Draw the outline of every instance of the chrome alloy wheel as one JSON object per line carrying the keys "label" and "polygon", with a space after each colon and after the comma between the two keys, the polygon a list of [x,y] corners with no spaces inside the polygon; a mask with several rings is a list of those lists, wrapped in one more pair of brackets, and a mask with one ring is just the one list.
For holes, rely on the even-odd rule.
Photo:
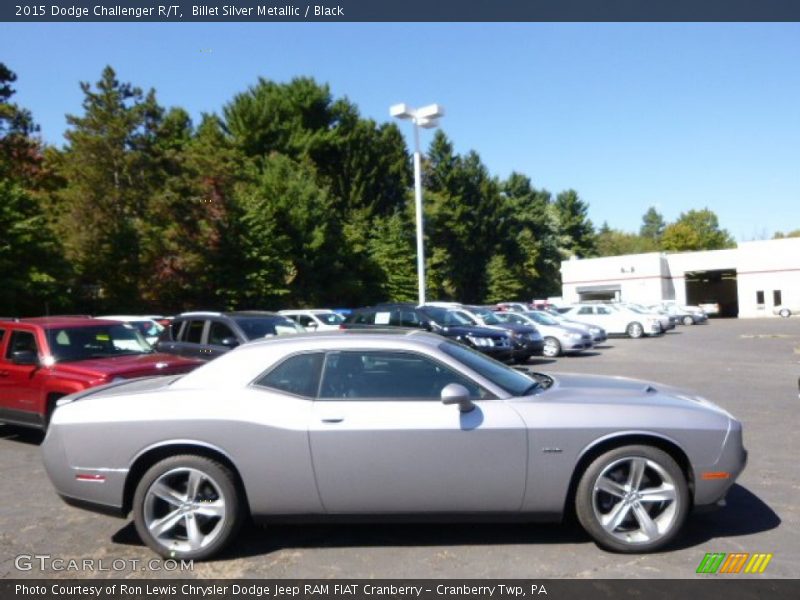
{"label": "chrome alloy wheel", "polygon": [[655,461],[642,457],[625,457],[611,463],[600,473],[593,485],[592,504],[596,518],[606,532],[626,544],[649,544],[658,540],[672,531],[678,517],[680,506],[680,498],[675,482],[667,471]]}
{"label": "chrome alloy wheel", "polygon": [[149,532],[156,541],[165,548],[172,551],[185,552],[195,551],[206,547],[214,541],[223,529],[227,518],[225,499],[217,482],[206,473],[192,467],[179,467],[166,472],[155,480],[146,491],[144,506],[144,522]]}

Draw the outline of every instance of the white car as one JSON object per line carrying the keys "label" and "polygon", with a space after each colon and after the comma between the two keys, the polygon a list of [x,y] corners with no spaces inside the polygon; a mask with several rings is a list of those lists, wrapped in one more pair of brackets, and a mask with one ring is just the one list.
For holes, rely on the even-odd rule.
{"label": "white car", "polygon": [[310,331],[318,331],[338,330],[345,319],[341,315],[329,309],[304,309],[302,310],[285,310],[279,311],[279,314],[286,316]]}
{"label": "white car", "polygon": [[613,307],[601,304],[577,304],[562,313],[565,318],[602,327],[609,334],[626,335],[632,338],[639,338],[645,335],[658,335],[662,333],[660,320],[651,316],[634,312],[622,307]]}
{"label": "white car", "polygon": [[800,305],[791,306],[785,305],[779,305],[774,308],[773,314],[778,315],[784,318],[788,318],[793,315],[800,315]]}
{"label": "white car", "polygon": [[151,346],[155,344],[164,328],[164,327],[151,318],[143,316],[123,315],[114,315],[112,316],[99,316],[95,318],[107,320],[124,322],[134,326]]}

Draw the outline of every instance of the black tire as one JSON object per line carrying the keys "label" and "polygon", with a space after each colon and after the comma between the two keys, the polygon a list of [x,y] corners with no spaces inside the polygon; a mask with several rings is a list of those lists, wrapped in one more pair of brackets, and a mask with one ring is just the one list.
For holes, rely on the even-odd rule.
{"label": "black tire", "polygon": [[[678,464],[669,454],[655,447],[643,445],[629,445],[610,450],[594,460],[583,473],[576,491],[575,506],[579,522],[598,545],[609,550],[624,553],[641,553],[655,551],[671,542],[683,526],[690,508],[690,496],[685,476]],[[642,466],[638,486],[630,486],[634,472],[634,462]],[[657,494],[674,497],[670,500],[646,500],[648,494],[655,498]],[[608,485],[613,486],[614,492],[604,491]],[[621,517],[619,524],[615,524],[615,517]],[[648,526],[643,525],[649,520]]]}
{"label": "black tire", "polygon": [[549,336],[544,338],[543,356],[550,358],[554,358],[560,356],[562,353],[562,347],[559,341],[553,337]]}
{"label": "black tire", "polygon": [[692,316],[688,315],[687,315],[683,317],[683,324],[689,326],[687,325],[692,325],[694,324],[694,320]]}
{"label": "black tire", "polygon": [[644,329],[640,322],[632,322],[626,327],[626,332],[629,337],[633,339],[638,339],[644,336]]}
{"label": "black tire", "polygon": [[[165,558],[192,560],[204,560],[212,557],[230,543],[237,534],[246,516],[246,509],[234,475],[228,467],[216,461],[200,456],[187,454],[169,457],[155,464],[147,470],[137,485],[133,501],[134,522],[139,536],[155,552]],[[165,538],[157,537],[150,528],[156,529],[159,522],[169,524],[174,520],[175,524],[164,528]],[[189,499],[192,477],[199,477],[199,482],[195,484],[195,493]],[[154,486],[157,481],[160,489],[166,489],[174,493],[157,495]],[[186,476],[185,491],[181,494],[181,477]],[[219,511],[223,514],[209,516],[206,512]],[[163,500],[166,495],[171,500]]]}
{"label": "black tire", "polygon": [[58,400],[67,394],[52,393],[47,397],[47,401],[45,411],[42,430],[46,432],[48,428],[54,412],[56,408],[56,404]]}
{"label": "black tire", "polygon": [[789,318],[791,315],[792,314],[790,310],[788,309],[782,309],[779,313],[780,316],[784,318]]}

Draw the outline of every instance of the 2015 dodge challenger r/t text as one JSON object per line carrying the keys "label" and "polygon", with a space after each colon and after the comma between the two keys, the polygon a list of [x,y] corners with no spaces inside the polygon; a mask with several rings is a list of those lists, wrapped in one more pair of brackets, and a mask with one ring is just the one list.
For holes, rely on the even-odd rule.
{"label": "2015 dodge challenger r/t text", "polygon": [[661,548],[676,536],[692,508],[719,504],[747,462],[740,421],[705,399],[668,386],[615,377],[524,374],[461,344],[427,332],[355,330],[292,336],[247,343],[184,376],[121,381],[61,398],[42,446],[46,469],[59,494],[69,503],[124,516],[131,512],[139,535],[156,553],[177,559],[208,559],[229,544],[248,515],[258,519],[316,520],[330,517],[482,519],[502,517],[524,521],[557,520],[571,510],[600,547],[621,552],[646,552]]}

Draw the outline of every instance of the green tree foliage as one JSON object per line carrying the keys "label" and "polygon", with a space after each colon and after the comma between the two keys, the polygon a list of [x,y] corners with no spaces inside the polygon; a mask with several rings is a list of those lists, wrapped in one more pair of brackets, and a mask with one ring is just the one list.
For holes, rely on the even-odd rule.
{"label": "green tree foliage", "polygon": [[[69,116],[65,148],[42,148],[30,113],[12,103],[14,74],[0,63],[0,270],[9,274],[0,295],[0,312],[37,313],[59,306],[82,312],[254,308],[321,305],[354,306],[385,300],[417,300],[414,210],[410,156],[399,127],[363,118],[349,98],[334,98],[328,86],[306,77],[279,84],[264,78],[223,106],[220,115],[205,114],[196,125],[184,109],[160,107],[154,94],[122,82],[108,66],[95,86],[81,83],[84,97],[82,114]],[[475,151],[458,154],[444,132],[437,130],[424,161],[424,199],[428,298],[478,302],[525,299],[559,293],[559,264],[564,257],[726,247],[733,241],[710,211],[689,211],[668,227],[653,207],[645,214],[639,236],[603,226],[597,234],[588,215],[588,204],[570,189],[555,196],[534,187],[526,175],[514,172],[504,181],[492,176]]]}
{"label": "green tree foliage", "polygon": [[252,184],[242,187],[237,193],[242,212],[241,242],[244,264],[240,286],[239,308],[277,308],[284,305],[320,304],[336,295],[340,288],[340,276],[344,266],[340,260],[340,236],[331,208],[331,200],[327,191],[317,185],[313,167],[279,154],[273,154],[264,161],[261,171]]}
{"label": "green tree foliage", "polygon": [[610,228],[606,222],[597,233],[596,240],[596,247],[598,256],[613,256],[654,252],[659,250],[658,241],[653,238],[626,232],[619,230]]}
{"label": "green tree foliage", "polygon": [[47,219],[41,196],[44,176],[40,142],[33,136],[38,129],[29,111],[11,102],[15,91],[12,87],[17,75],[0,62],[0,233],[0,271],[3,275],[3,283],[0,287],[0,315],[24,316],[43,313],[64,307],[66,301],[64,292],[65,266],[60,257],[61,251]]}
{"label": "green tree foliage", "polygon": [[380,271],[380,300],[388,301],[411,302],[416,301],[418,297],[416,263],[415,233],[407,214],[400,210],[387,217],[376,218],[369,242],[369,253]]}
{"label": "green tree foliage", "polygon": [[74,263],[81,289],[95,292],[98,310],[108,306],[122,311],[139,307],[139,284],[145,276],[141,261],[143,223],[151,217],[148,211],[150,196],[159,183],[157,133],[163,112],[156,102],[154,91],[144,95],[140,89],[118,81],[112,67],[106,67],[94,90],[88,82],[80,84],[84,95],[82,116],[67,115],[70,128],[65,135],[67,142],[59,168],[67,184],[59,194],[64,209],[59,225],[68,257]]}
{"label": "green tree foliage", "polygon": [[717,215],[712,211],[706,208],[701,210],[691,210],[681,214],[679,218],[665,228],[661,241],[661,247],[666,251],[691,251],[720,249],[734,247],[735,243],[728,231],[720,228]]}
{"label": "green tree foliage", "polygon": [[594,227],[588,216],[588,204],[581,200],[576,191],[568,190],[558,194],[552,208],[559,234],[559,247],[563,258],[574,256],[581,258],[590,257],[596,255],[596,244]]}
{"label": "green tree foliage", "polygon": [[156,133],[157,165],[162,183],[149,198],[147,219],[143,223],[144,239],[142,258],[147,276],[140,295],[155,309],[175,311],[193,307],[222,307],[236,301],[236,294],[230,291],[236,280],[235,275],[231,280],[231,266],[238,258],[238,223],[239,211],[234,198],[234,188],[245,176],[244,160],[225,134],[218,118],[206,114],[195,131],[188,116],[182,109],[173,109],[166,114]]}
{"label": "green tree foliage", "polygon": [[552,201],[550,193],[533,187],[529,178],[519,173],[512,173],[502,185],[505,210],[503,221],[507,227],[502,236],[507,245],[505,255],[506,261],[515,268],[517,276],[522,283],[521,296],[506,296],[506,300],[512,298],[545,297],[559,292],[560,262],[561,258],[558,246],[558,234],[550,205]]}
{"label": "green tree foliage", "polygon": [[780,232],[776,232],[773,237],[773,239],[794,238],[800,237],[800,229],[796,229],[786,233]]}
{"label": "green tree foliage", "polygon": [[643,238],[651,240],[657,244],[660,240],[666,226],[663,216],[657,211],[655,207],[650,207],[642,218],[642,225],[640,229],[639,235]]}
{"label": "green tree foliage", "polygon": [[491,178],[476,152],[471,152],[463,157],[454,154],[452,145],[443,132],[437,131],[428,153],[426,188],[434,193],[426,195],[425,205],[427,225],[426,231],[430,244],[428,267],[433,273],[435,291],[466,302],[480,302],[485,295],[487,262],[494,252],[497,241],[501,236],[497,231],[497,220],[503,206],[498,182]]}

